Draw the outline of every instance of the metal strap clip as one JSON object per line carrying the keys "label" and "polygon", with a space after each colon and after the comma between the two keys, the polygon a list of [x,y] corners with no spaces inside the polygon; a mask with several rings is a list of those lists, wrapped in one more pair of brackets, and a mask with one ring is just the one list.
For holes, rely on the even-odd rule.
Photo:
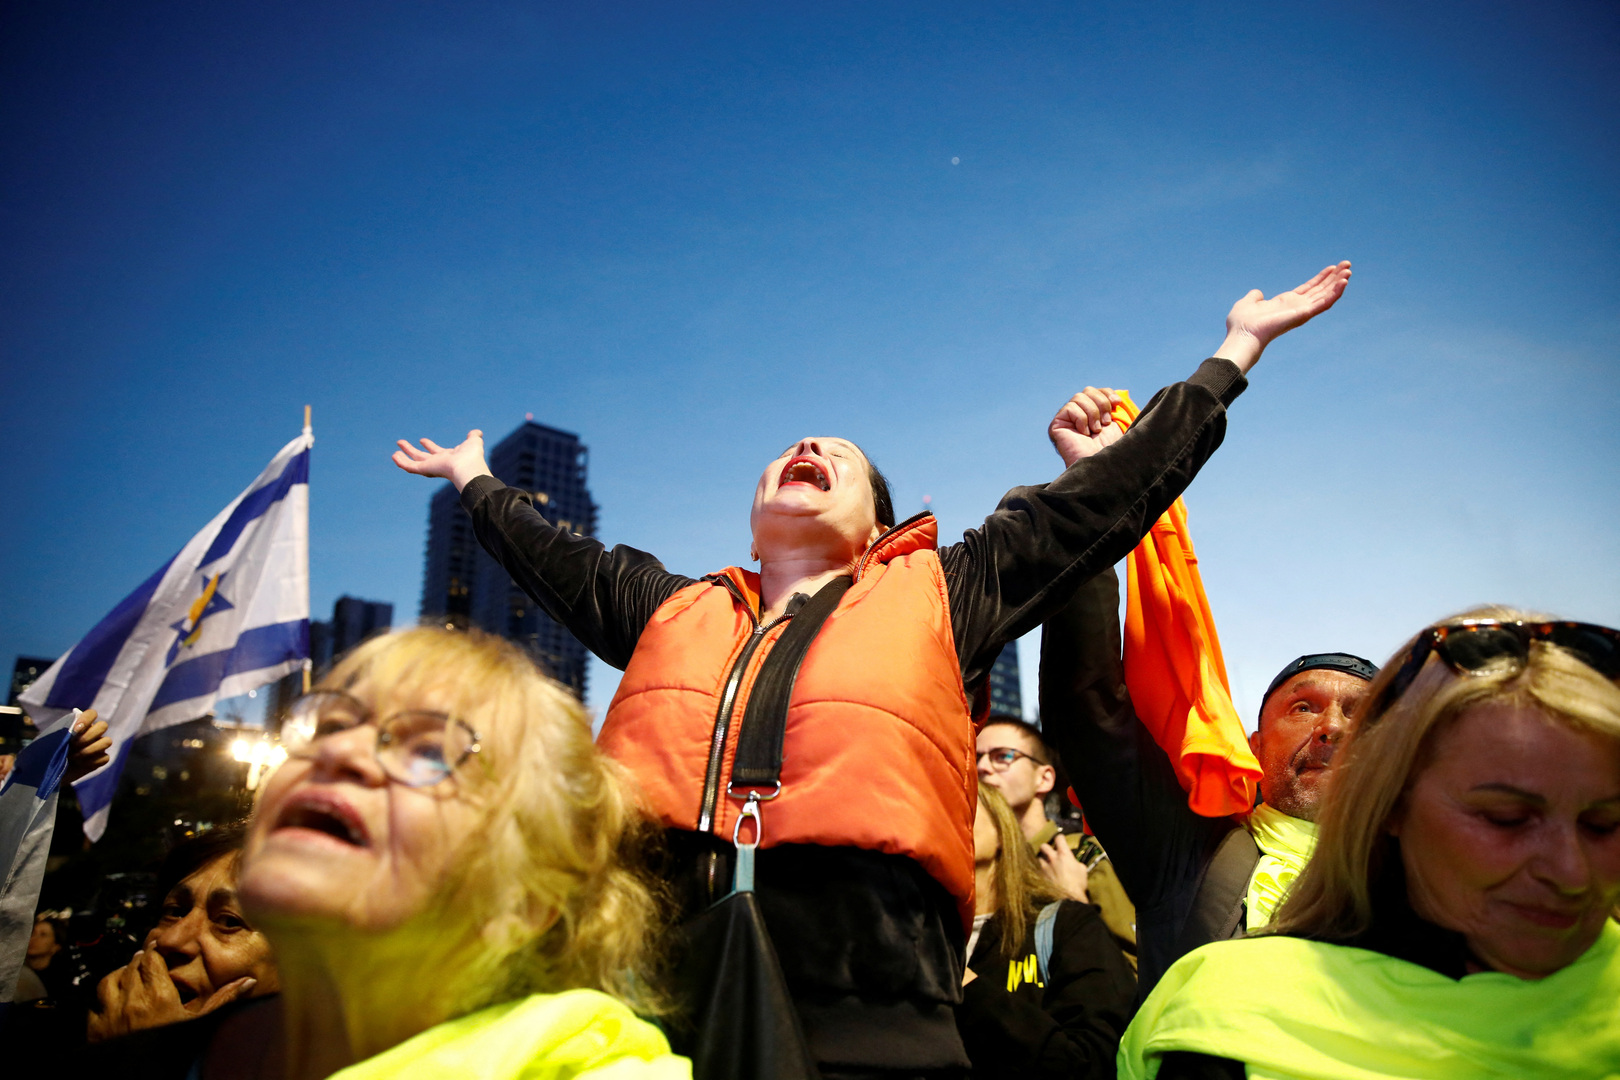
{"label": "metal strap clip", "polygon": [[[750,792],[740,811],[733,833],[733,842],[737,852],[734,883],[734,892],[752,892],[754,887],[755,854],[763,835],[762,819],[759,809],[760,797],[757,792]],[[754,839],[747,843],[741,842],[740,837],[743,820],[749,818],[753,819]]]}

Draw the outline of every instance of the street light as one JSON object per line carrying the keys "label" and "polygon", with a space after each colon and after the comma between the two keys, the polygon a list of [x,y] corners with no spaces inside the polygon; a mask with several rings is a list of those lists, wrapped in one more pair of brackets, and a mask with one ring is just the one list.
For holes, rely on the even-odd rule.
{"label": "street light", "polygon": [[275,768],[285,761],[288,755],[283,747],[262,737],[250,738],[240,736],[232,741],[230,749],[233,759],[249,765],[246,786],[249,791],[256,790],[264,772]]}

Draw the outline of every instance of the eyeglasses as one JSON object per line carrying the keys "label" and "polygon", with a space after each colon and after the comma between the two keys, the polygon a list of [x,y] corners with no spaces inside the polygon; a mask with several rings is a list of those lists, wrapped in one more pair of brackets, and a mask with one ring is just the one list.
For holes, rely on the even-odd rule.
{"label": "eyeglasses", "polygon": [[1600,625],[1575,622],[1524,622],[1482,619],[1429,627],[1420,633],[1399,670],[1376,699],[1370,702],[1363,716],[1376,717],[1407,690],[1433,651],[1456,672],[1477,675],[1504,667],[1522,668],[1528,658],[1530,642],[1539,641],[1566,649],[1609,680],[1620,679],[1620,631]]}
{"label": "eyeglasses", "polygon": [[379,732],[373,754],[388,778],[410,787],[427,787],[440,783],[472,755],[481,751],[481,736],[462,721],[437,712],[408,710],[397,712],[380,721],[356,697],[337,691],[319,691],[300,698],[292,707],[282,725],[280,739],[289,756],[307,756],[314,741],[367,723],[374,724]]}
{"label": "eyeglasses", "polygon": [[993,772],[1000,773],[1007,771],[1020,757],[1028,759],[1038,765],[1046,765],[1047,763],[1023,751],[1008,747],[997,747],[978,752],[976,756],[976,762],[988,757],[990,767]]}

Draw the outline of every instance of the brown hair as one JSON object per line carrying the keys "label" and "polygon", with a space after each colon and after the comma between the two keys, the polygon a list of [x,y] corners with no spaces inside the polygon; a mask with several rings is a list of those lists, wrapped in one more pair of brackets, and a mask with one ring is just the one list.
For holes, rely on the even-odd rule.
{"label": "brown hair", "polygon": [[858,446],[856,448],[865,459],[869,472],[869,481],[873,498],[876,521],[884,529],[892,528],[896,522],[890,485],[885,475],[866,452]]}
{"label": "brown hair", "polygon": [[[1456,674],[1439,655],[1431,655],[1405,692],[1383,706],[1381,713],[1358,717],[1335,758],[1332,784],[1323,803],[1315,852],[1266,932],[1341,941],[1362,932],[1370,925],[1372,888],[1399,855],[1387,830],[1411,786],[1432,760],[1438,740],[1462,713],[1480,704],[1497,703],[1534,708],[1555,722],[1620,741],[1620,689],[1571,653],[1544,642],[1532,642],[1523,668],[1508,666],[1478,674]],[[1441,625],[1482,618],[1510,621],[1554,621],[1506,607],[1488,606],[1462,613]],[[1368,692],[1367,701],[1378,701],[1418,639],[1414,638],[1388,661]]]}
{"label": "brown hair", "polygon": [[323,689],[347,689],[364,682],[378,698],[408,701],[431,689],[451,714],[479,732],[482,749],[455,775],[469,800],[484,810],[483,822],[453,859],[452,869],[422,919],[431,930],[432,950],[447,961],[435,970],[446,977],[454,1016],[533,993],[583,987],[604,991],[646,1014],[661,1010],[645,976],[653,960],[650,945],[662,915],[660,895],[640,867],[649,829],[618,766],[595,749],[586,711],[566,690],[543,675],[529,656],[511,643],[484,633],[425,626],[371,639],[350,653],[320,682]]}
{"label": "brown hair", "polygon": [[999,791],[981,781],[978,785],[979,803],[990,815],[997,833],[999,846],[993,877],[997,913],[1002,919],[1002,955],[1009,960],[1017,959],[1030,926],[1042,905],[1065,897],[1041,872],[1032,849],[1008,803]]}

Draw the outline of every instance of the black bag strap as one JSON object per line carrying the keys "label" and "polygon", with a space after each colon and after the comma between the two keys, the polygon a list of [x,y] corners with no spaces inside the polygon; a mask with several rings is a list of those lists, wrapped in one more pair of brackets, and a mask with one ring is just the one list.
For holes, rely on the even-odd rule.
{"label": "black bag strap", "polygon": [[744,716],[731,777],[731,786],[768,786],[780,783],[785,727],[792,693],[801,664],[816,636],[853,582],[850,576],[840,576],[827,583],[797,612],[763,664],[754,684]]}
{"label": "black bag strap", "polygon": [[1247,828],[1237,825],[1224,836],[1214,853],[1196,892],[1189,914],[1177,942],[1176,957],[1181,956],[1204,944],[1241,935],[1244,906],[1250,881],[1260,857],[1260,852]]}

